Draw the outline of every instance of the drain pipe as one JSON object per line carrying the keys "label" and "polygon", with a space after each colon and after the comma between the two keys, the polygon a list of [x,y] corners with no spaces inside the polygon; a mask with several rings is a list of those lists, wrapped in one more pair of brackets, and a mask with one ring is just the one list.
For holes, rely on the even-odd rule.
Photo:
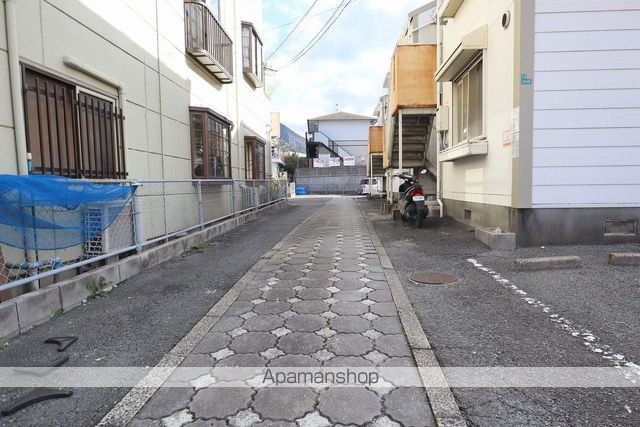
{"label": "drain pipe", "polygon": [[21,86],[21,74],[18,50],[18,30],[16,14],[16,4],[15,0],[4,0],[8,57],[12,107],[15,140],[18,174],[23,175],[28,174],[27,148],[25,126],[24,110]]}
{"label": "drain pipe", "polygon": [[[441,163],[438,158],[442,145],[442,134],[436,127],[436,143],[437,147],[436,160],[436,168],[437,192],[436,199],[439,206],[440,214],[440,218],[444,218],[444,205],[442,201],[442,172]],[[436,3],[435,17],[437,30],[436,32],[437,42],[437,49],[436,53],[437,57],[437,68],[439,68],[442,62],[442,41],[443,35],[441,22],[440,21],[439,12],[441,1],[439,0]],[[442,88],[442,83],[438,82],[437,84],[437,104],[438,110],[441,106],[441,101],[443,89]]]}

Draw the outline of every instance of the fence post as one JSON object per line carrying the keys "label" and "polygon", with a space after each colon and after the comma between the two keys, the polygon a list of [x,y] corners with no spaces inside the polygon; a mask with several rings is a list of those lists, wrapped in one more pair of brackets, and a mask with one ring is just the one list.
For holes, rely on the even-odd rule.
{"label": "fence post", "polygon": [[268,195],[267,199],[267,203],[271,203],[273,201],[272,198],[272,190],[273,180],[268,180],[267,182],[266,180],[267,191],[267,195]]}
{"label": "fence post", "polygon": [[202,181],[198,179],[197,184],[197,197],[198,205],[199,219],[200,229],[202,230],[204,229],[205,217],[203,200],[202,189]]}
{"label": "fence post", "polygon": [[233,178],[231,181],[231,215],[235,216],[236,211],[235,188],[235,181]]}
{"label": "fence post", "polygon": [[131,185],[135,187],[135,189],[132,200],[133,216],[134,235],[134,239],[136,247],[136,251],[139,255],[142,251],[143,245],[143,237],[141,219],[141,208],[139,196],[138,192],[141,185],[140,183],[134,183]]}

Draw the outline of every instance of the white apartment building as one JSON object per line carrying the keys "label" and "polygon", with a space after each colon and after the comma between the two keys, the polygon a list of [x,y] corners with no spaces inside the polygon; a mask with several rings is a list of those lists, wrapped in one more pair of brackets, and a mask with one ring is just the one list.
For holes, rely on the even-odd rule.
{"label": "white apartment building", "polygon": [[439,192],[448,215],[477,227],[497,227],[516,233],[518,245],[584,242],[609,243],[640,240],[638,221],[640,217],[640,89],[637,82],[640,77],[640,2],[632,0],[438,0],[438,68],[435,80],[440,83],[437,124],[439,145]]}
{"label": "white apartment building", "polygon": [[102,179],[263,179],[270,176],[269,134],[270,102],[264,91],[265,78],[262,61],[262,0],[4,0],[0,13],[0,173],[56,174],[77,178]]}

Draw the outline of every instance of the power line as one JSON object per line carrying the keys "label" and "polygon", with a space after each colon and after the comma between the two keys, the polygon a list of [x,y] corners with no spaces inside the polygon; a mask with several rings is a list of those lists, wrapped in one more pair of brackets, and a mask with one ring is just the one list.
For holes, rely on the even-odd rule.
{"label": "power line", "polygon": [[311,40],[291,61],[281,68],[282,69],[292,65],[299,60],[315,46],[331,28],[339,18],[344,11],[349,5],[356,0],[343,0],[334,13],[325,24],[319,31]]}
{"label": "power line", "polygon": [[314,0],[314,1],[302,17],[295,26],[288,34],[285,38],[280,44],[266,59],[267,60],[268,60],[281,48],[296,30],[299,26],[304,20],[314,7],[317,4],[318,0]]}
{"label": "power line", "polygon": [[[274,27],[266,28],[263,32],[268,32],[285,27],[290,26],[294,24],[299,21],[295,20],[297,21],[291,21],[287,23],[279,25]],[[309,16],[308,18],[311,18],[319,16],[335,10],[336,8],[337,10],[337,5],[336,7],[324,10],[315,14]]]}

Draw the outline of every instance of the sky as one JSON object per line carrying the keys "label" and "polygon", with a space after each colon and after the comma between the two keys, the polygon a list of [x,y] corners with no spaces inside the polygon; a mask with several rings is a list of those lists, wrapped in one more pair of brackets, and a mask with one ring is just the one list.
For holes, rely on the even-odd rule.
{"label": "sky", "polygon": [[263,28],[261,34],[264,45],[264,58],[267,66],[278,71],[267,73],[267,84],[277,86],[271,97],[274,111],[281,111],[281,121],[300,134],[304,135],[307,119],[336,111],[336,103],[340,110],[362,115],[371,116],[380,96],[384,94],[382,86],[384,78],[389,69],[394,47],[406,22],[408,13],[424,4],[430,0],[354,0],[320,41],[306,55],[290,66],[286,66],[308,43],[332,15],[340,0],[318,0],[306,19],[302,22],[283,47],[268,60],[269,56],[284,39],[315,0],[263,0]]}

